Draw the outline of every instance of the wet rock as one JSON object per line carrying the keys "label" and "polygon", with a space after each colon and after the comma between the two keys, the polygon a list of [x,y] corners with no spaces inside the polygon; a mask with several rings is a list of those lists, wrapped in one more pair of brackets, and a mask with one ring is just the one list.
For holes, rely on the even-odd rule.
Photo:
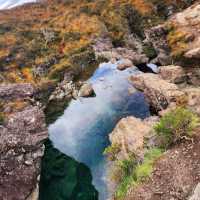
{"label": "wet rock", "polygon": [[93,90],[92,84],[88,83],[86,83],[82,85],[79,91],[78,96],[83,97],[91,97],[95,95],[94,88]]}
{"label": "wet rock", "polygon": [[0,199],[4,200],[13,199],[26,199],[32,192],[36,187],[38,180],[37,178],[40,173],[40,163],[44,148],[43,147],[43,140],[46,139],[48,135],[43,112],[39,108],[35,106],[30,106],[19,112],[13,113],[6,121],[4,125],[0,127],[0,151],[1,155],[0,160],[1,165],[0,174],[1,179],[0,180]]}
{"label": "wet rock", "polygon": [[187,78],[186,76],[186,72],[185,71],[182,67],[173,65],[168,65],[170,66],[164,66],[160,67],[160,69],[159,73],[162,79],[163,78],[164,80],[168,80],[169,82],[177,84],[185,82]]}
{"label": "wet rock", "polygon": [[136,75],[131,75],[130,80],[134,86],[135,87],[140,90],[143,91],[150,105],[156,113],[167,108],[170,103],[175,102],[184,95],[184,94],[185,93],[178,89],[178,88],[175,84],[171,83],[168,82],[160,78],[159,75],[148,73],[143,73]]}
{"label": "wet rock", "polygon": [[200,183],[198,183],[192,195],[188,200],[199,200],[200,198]]}
{"label": "wet rock", "polygon": [[32,97],[34,95],[35,91],[34,86],[33,88],[32,84],[26,83],[21,83],[19,84],[1,84],[0,87],[0,99],[7,100],[22,99]]}
{"label": "wet rock", "polygon": [[122,59],[118,65],[117,64],[117,69],[120,70],[124,70],[133,66],[133,64],[131,60],[127,59],[123,59],[123,61]]}

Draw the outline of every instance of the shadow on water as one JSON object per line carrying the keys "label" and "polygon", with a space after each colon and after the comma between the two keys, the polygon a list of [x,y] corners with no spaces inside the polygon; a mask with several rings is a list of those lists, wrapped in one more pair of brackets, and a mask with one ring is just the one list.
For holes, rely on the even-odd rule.
{"label": "shadow on water", "polygon": [[42,200],[98,200],[98,193],[92,184],[92,176],[90,170],[87,166],[82,163],[79,163],[72,158],[62,153],[52,146],[50,140],[45,141],[45,154],[42,161],[42,170],[40,184],[40,194],[39,199]]}
{"label": "shadow on water", "polygon": [[[93,184],[98,191],[98,200],[105,200],[111,195],[108,191],[106,179],[107,175],[106,172],[107,166],[106,160],[102,153],[109,144],[108,134],[112,131],[116,124],[121,118],[132,115],[141,118],[149,117],[149,108],[144,99],[143,94],[135,90],[135,88],[129,83],[128,78],[131,74],[141,73],[134,67],[121,71],[117,70],[117,64],[103,63],[99,67],[88,81],[88,82],[92,83],[96,96],[91,98],[81,98],[77,100],[72,100],[64,112],[64,114],[49,126],[49,135],[54,147],[58,149],[56,151],[59,155],[54,154],[55,149],[50,146],[46,150],[42,166],[43,167],[41,179],[40,190],[41,191],[40,200],[56,200],[57,195],[59,200],[76,200],[75,196],[68,198],[72,193],[72,186],[75,180],[80,183],[83,177],[79,177],[70,167],[71,159],[75,163],[74,159],[79,162],[84,164],[90,168],[93,179],[93,181],[89,172],[84,175],[88,182],[82,185],[84,187],[77,187],[76,193],[85,192],[90,196],[80,198],[81,200],[93,198],[94,188],[89,182],[92,181]],[[54,175],[65,173],[64,177]],[[52,174],[48,174],[53,171],[53,177],[49,178]],[[63,154],[57,152],[60,150]],[[78,162],[75,166],[79,165]],[[68,197],[62,195],[68,195]],[[60,160],[60,155],[62,155]]]}

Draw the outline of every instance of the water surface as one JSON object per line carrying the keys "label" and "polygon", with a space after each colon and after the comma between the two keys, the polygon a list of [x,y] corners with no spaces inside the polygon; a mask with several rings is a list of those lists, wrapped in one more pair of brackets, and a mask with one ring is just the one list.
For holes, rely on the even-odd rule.
{"label": "water surface", "polygon": [[142,118],[149,116],[149,109],[144,99],[143,94],[135,90],[130,84],[127,78],[132,74],[140,73],[135,67],[122,71],[116,70],[116,64],[104,63],[99,67],[88,81],[93,85],[97,97],[85,98],[81,98],[77,100],[72,100],[62,116],[53,124],[49,128],[50,138],[56,148],[67,155],[72,157],[78,161],[87,165],[91,170],[93,177],[93,183],[98,191],[99,193],[99,200],[105,200],[108,198],[108,194],[106,182],[106,160],[103,154],[105,147],[109,145],[108,135],[113,129],[118,121],[125,116],[133,115]]}
{"label": "water surface", "polygon": [[26,3],[30,3],[38,1],[36,0],[0,0],[0,10],[3,9],[9,9],[17,6],[22,5]]}

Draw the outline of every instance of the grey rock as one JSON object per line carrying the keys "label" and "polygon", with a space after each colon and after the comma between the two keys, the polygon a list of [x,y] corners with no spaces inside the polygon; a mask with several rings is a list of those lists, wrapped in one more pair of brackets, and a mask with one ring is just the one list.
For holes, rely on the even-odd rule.
{"label": "grey rock", "polygon": [[78,96],[81,97],[90,97],[95,95],[94,88],[93,90],[92,84],[88,83],[86,83],[82,85],[79,91],[79,92]]}
{"label": "grey rock", "polygon": [[24,98],[28,98],[33,96],[35,92],[35,90],[32,84],[26,83],[21,83],[19,84],[1,84],[0,87],[0,99],[7,100],[11,100]]}
{"label": "grey rock", "polygon": [[200,198],[200,183],[198,183],[192,195],[188,200],[199,200]]}

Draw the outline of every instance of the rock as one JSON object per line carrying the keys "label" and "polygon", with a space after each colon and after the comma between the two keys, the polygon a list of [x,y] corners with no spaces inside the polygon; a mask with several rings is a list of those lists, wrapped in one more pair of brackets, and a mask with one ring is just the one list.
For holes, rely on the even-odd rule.
{"label": "rock", "polygon": [[135,87],[140,90],[144,92],[146,98],[151,106],[155,112],[158,112],[167,108],[170,103],[175,102],[184,95],[184,94],[185,93],[178,89],[178,88],[175,84],[167,82],[167,81],[160,78],[159,75],[148,73],[143,73],[136,75],[131,75],[130,80],[134,86]]}
{"label": "rock", "polygon": [[97,57],[102,57],[109,61],[114,60],[116,61],[122,59],[127,59],[131,61],[132,61],[133,65],[138,65],[143,63],[147,63],[149,61],[148,57],[144,54],[142,53],[138,53],[138,52],[131,49],[124,48],[120,47],[116,48],[113,48],[109,50],[106,50],[99,52],[96,53]]}
{"label": "rock", "polygon": [[133,66],[133,64],[131,60],[127,59],[123,59],[123,61],[122,59],[118,65],[117,64],[117,69],[120,70],[124,70]]}
{"label": "rock", "polygon": [[115,49],[114,48],[114,52],[116,52],[119,56],[120,54],[120,58],[123,59],[128,59],[132,61],[133,65],[137,65],[145,63],[148,63],[149,59],[145,54],[139,53],[136,51],[134,51],[130,49],[119,47]]}
{"label": "rock", "polygon": [[200,198],[200,183],[198,183],[192,195],[188,200],[199,200]]}
{"label": "rock", "polygon": [[194,67],[190,68],[190,67],[186,69],[188,80],[187,78],[187,83],[195,86],[200,86],[200,68],[198,67]]}
{"label": "rock", "polygon": [[184,91],[185,92],[187,97],[188,103],[187,103],[189,108],[194,112],[198,114],[200,117],[200,88],[188,88],[184,89]]}
{"label": "rock", "polygon": [[[173,32],[174,31],[181,34],[182,36],[176,39],[176,41],[180,40],[181,45],[180,48],[180,52],[184,55],[179,57],[179,61],[184,65],[187,65],[186,61],[188,62],[190,67],[199,64],[200,52],[200,34],[199,30],[200,22],[200,14],[199,9],[200,11],[200,6],[199,2],[197,2],[191,6],[183,11],[178,13],[171,18],[170,21],[174,28]],[[175,44],[171,46],[172,52],[176,52],[177,48],[176,42]]]}
{"label": "rock", "polygon": [[70,79],[67,78],[65,79],[60,83],[58,85],[55,90],[54,90],[49,98],[49,101],[53,101],[57,100],[55,101],[68,100],[72,100],[70,99],[75,98],[78,96],[76,95],[78,92],[78,88],[76,84]]}
{"label": "rock", "polygon": [[163,25],[159,25],[145,31],[146,41],[147,41],[152,44],[153,44],[153,46],[156,51],[158,56],[152,61],[150,62],[155,63],[159,63],[162,65],[167,65],[171,64],[172,59],[170,55],[170,51],[169,46],[167,42],[167,28],[164,23]]}
{"label": "rock", "polygon": [[23,97],[23,99],[31,97],[34,95],[35,91],[34,86],[33,88],[32,84],[26,83],[21,83],[19,84],[1,84],[0,87],[0,99],[7,100],[22,99]]}
{"label": "rock", "polygon": [[120,152],[118,156],[119,157],[127,158],[130,154],[131,153],[133,153],[139,156],[139,157],[143,155],[144,147],[144,137],[145,137],[150,134],[151,128],[152,128],[152,124],[146,121],[146,122],[141,120],[141,119],[133,117],[127,117],[119,121],[115,128],[109,136],[112,145],[116,145],[120,147]]}
{"label": "rock", "polygon": [[13,199],[26,199],[32,192],[36,187],[38,183],[38,179],[37,178],[40,173],[40,164],[44,149],[43,144],[44,139],[46,139],[48,135],[47,130],[45,123],[45,118],[43,113],[38,107],[34,106],[29,106],[22,111],[11,114],[4,124],[4,126],[0,127],[0,155],[1,153],[0,161],[1,165],[0,172],[0,186],[0,199],[4,200]]}
{"label": "rock", "polygon": [[160,67],[159,73],[162,79],[163,78],[164,80],[168,80],[169,82],[177,84],[185,82],[187,78],[186,76],[186,72],[185,71],[182,67],[173,65],[168,65],[170,66],[164,66]]}
{"label": "rock", "polygon": [[187,58],[193,59],[191,58],[200,59],[200,47],[198,48],[192,49],[188,51],[183,55]]}
{"label": "rock", "polygon": [[79,91],[79,92],[78,96],[81,97],[91,97],[95,95],[94,88],[93,90],[92,84],[88,83],[86,83],[82,85]]}

